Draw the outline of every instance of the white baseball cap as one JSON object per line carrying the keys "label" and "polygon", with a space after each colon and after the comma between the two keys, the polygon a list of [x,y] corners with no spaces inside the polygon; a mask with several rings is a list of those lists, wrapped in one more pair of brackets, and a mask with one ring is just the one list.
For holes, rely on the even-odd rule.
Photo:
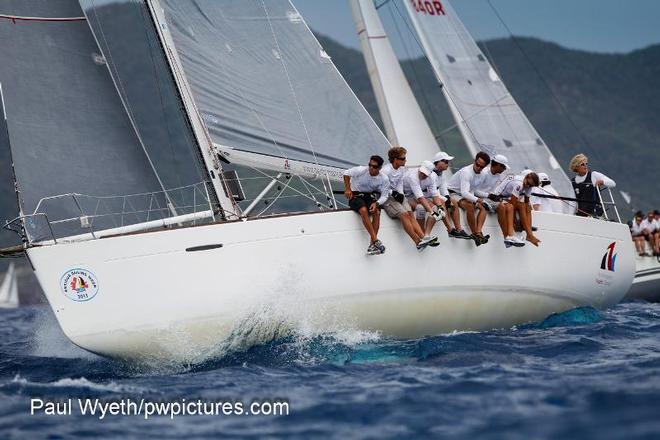
{"label": "white baseball cap", "polygon": [[496,162],[502,165],[507,169],[509,168],[509,166],[507,157],[501,154],[497,154],[492,158],[491,162]]}
{"label": "white baseball cap", "polygon": [[530,169],[527,169],[523,170],[521,174],[523,177],[530,173],[534,172],[534,171]]}
{"label": "white baseball cap", "polygon": [[423,161],[419,168],[419,171],[423,173],[424,175],[429,176],[430,176],[433,171],[435,167],[431,161],[426,160],[424,161]]}
{"label": "white baseball cap", "polygon": [[433,160],[433,163],[444,160],[450,161],[454,159],[454,156],[451,156],[449,155],[445,152],[441,151],[441,152],[436,153]]}
{"label": "white baseball cap", "polygon": [[542,172],[538,173],[539,181],[542,182],[549,182],[550,180],[549,176],[545,173]]}

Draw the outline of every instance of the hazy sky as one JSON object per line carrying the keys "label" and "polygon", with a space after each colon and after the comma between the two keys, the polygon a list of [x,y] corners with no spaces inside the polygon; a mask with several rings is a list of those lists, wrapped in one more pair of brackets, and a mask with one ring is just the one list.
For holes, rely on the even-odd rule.
{"label": "hazy sky", "polygon": [[[660,0],[490,0],[514,35],[532,36],[570,48],[601,52],[627,52],[660,42]],[[348,0],[292,0],[312,29],[351,47],[358,48],[359,44],[354,29]],[[452,4],[470,32],[477,40],[508,36],[507,31],[494,13],[486,0],[453,0]],[[392,14],[396,15],[396,10],[387,4],[379,10],[394,43],[396,39],[391,35],[392,27],[387,24]],[[378,5],[385,0],[377,0]],[[403,11],[402,4],[398,9]]]}

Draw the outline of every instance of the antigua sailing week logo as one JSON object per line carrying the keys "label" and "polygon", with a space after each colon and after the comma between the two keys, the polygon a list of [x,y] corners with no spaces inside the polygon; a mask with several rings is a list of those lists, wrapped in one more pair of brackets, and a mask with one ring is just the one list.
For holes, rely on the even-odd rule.
{"label": "antigua sailing week logo", "polygon": [[99,290],[97,280],[94,274],[86,269],[77,268],[67,271],[61,278],[60,286],[63,293],[71,300],[81,302],[90,300],[95,297]]}
{"label": "antigua sailing week logo", "polygon": [[615,270],[615,264],[616,258],[618,254],[614,253],[616,243],[613,242],[608,246],[607,250],[602,259],[601,265],[601,269],[614,272]]}

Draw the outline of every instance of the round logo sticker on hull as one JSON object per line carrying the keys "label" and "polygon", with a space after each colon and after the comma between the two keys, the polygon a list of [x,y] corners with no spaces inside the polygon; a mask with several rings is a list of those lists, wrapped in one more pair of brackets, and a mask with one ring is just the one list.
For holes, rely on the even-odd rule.
{"label": "round logo sticker on hull", "polygon": [[78,268],[67,271],[61,278],[60,286],[63,293],[71,300],[79,302],[89,301],[97,295],[99,288],[97,279],[93,273],[85,269]]}

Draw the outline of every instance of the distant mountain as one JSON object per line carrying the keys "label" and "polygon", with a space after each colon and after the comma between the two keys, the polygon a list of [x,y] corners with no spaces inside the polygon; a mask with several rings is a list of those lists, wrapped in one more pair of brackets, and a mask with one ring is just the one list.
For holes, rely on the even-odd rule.
{"label": "distant mountain", "polygon": [[[644,209],[660,207],[660,180],[653,165],[660,164],[660,125],[656,122],[660,111],[660,44],[626,54],[599,54],[567,49],[552,43],[530,38],[492,40],[480,43],[484,52],[493,62],[510,91],[564,167],[575,153],[583,152],[589,156],[592,168],[603,172],[617,181],[617,188],[632,194],[634,207]],[[427,59],[416,59],[402,63],[404,70],[428,121],[436,135],[454,124]],[[369,112],[379,121],[378,113],[365,65],[360,52],[340,45],[332,40],[319,35],[319,40]],[[447,150],[457,155],[459,164],[470,160],[455,130],[439,139]],[[628,216],[629,211],[622,206],[622,215]]]}

